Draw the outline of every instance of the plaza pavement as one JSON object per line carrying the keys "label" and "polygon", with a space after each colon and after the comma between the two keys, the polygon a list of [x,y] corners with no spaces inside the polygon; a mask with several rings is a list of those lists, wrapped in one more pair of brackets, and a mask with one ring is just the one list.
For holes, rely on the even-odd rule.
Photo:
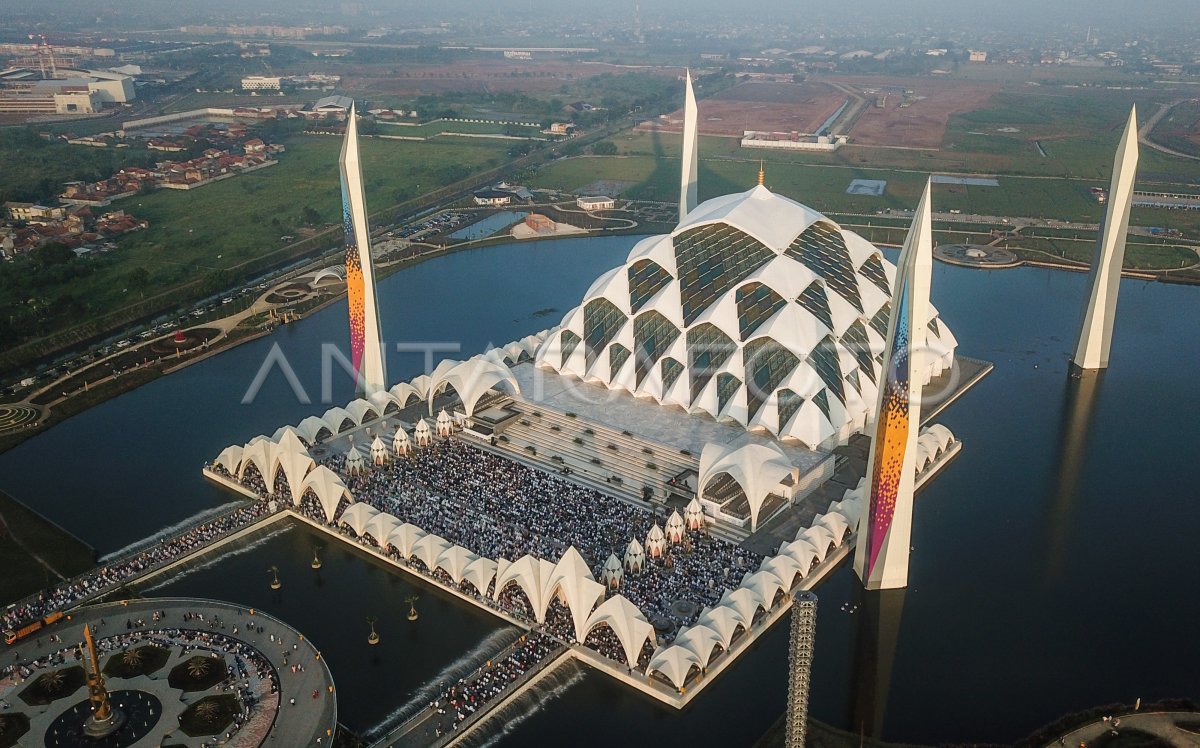
{"label": "plaza pavement", "polygon": [[[277,709],[268,696],[258,702],[264,716],[250,719],[225,746],[276,746],[283,748],[330,745],[337,724],[336,697],[330,672],[313,643],[279,620],[257,611],[218,601],[176,598],[150,598],[83,607],[43,632],[3,651],[2,664],[31,661],[82,640],[82,625],[91,624],[96,640],[129,633],[125,621],[144,620],[144,626],[133,629],[177,628],[219,633],[255,647],[277,671],[281,689]],[[190,738],[177,728],[178,716],[190,702],[225,691],[215,690],[182,694],[167,685],[169,670],[188,658],[174,648],[166,665],[151,675],[128,679],[106,679],[109,690],[137,689],[156,695],[164,706],[158,725],[132,747],[153,748],[165,742],[197,748],[203,743],[211,743],[224,735]],[[42,747],[45,728],[66,708],[88,697],[86,685],[46,707],[29,707],[17,696],[23,683],[6,690],[0,685],[0,698],[8,703],[12,711],[30,715],[31,728],[18,744]],[[203,614],[204,620],[184,621],[184,613]],[[166,612],[158,622],[152,622],[153,611]],[[293,673],[290,665],[303,664],[305,671]],[[222,623],[216,627],[209,626],[216,616]],[[62,638],[62,642],[50,641],[52,634]]]}

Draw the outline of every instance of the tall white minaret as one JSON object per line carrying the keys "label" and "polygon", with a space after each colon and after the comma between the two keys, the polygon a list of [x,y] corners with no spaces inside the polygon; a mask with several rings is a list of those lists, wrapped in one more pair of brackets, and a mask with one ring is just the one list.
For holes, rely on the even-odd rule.
{"label": "tall white minaret", "polygon": [[370,247],[369,221],[366,206],[357,133],[356,109],[353,104],[348,115],[346,134],[340,158],[341,185],[343,200],[343,220],[346,254],[346,275],[352,360],[358,388],[365,396],[387,388],[375,282]]}
{"label": "tall white minaret", "polygon": [[698,203],[698,110],[689,69],[686,78],[682,154],[681,184],[679,208],[681,222]]}
{"label": "tall white minaret", "polygon": [[867,500],[858,530],[854,567],[865,587],[870,590],[907,587],[908,578],[917,445],[920,417],[932,266],[931,185],[927,182],[898,261],[892,300],[886,348],[883,355],[879,396],[866,478]]}
{"label": "tall white minaret", "polygon": [[1072,361],[1074,367],[1087,370],[1108,368],[1121,271],[1126,247],[1129,220],[1139,154],[1136,107],[1131,112],[1116,154],[1105,214],[1093,256],[1089,277],[1090,293],[1083,310],[1080,334]]}

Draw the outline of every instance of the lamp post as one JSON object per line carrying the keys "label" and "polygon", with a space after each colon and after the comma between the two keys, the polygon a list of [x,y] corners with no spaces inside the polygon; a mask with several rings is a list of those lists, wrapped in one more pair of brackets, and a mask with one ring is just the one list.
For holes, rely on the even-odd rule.
{"label": "lamp post", "polygon": [[269,587],[273,590],[279,590],[282,586],[278,574],[278,567],[275,565],[270,565],[269,570],[272,574],[272,580]]}
{"label": "lamp post", "polygon": [[367,617],[367,621],[370,627],[370,633],[367,640],[368,644],[373,646],[379,644],[380,638],[374,627],[377,619],[372,616]]}
{"label": "lamp post", "polygon": [[419,617],[417,612],[415,609],[415,601],[418,599],[418,595],[410,595],[405,600],[410,606],[410,610],[407,616],[407,620],[412,621],[416,621]]}
{"label": "lamp post", "polygon": [[312,569],[317,570],[322,567],[322,562],[318,554],[319,547],[314,545],[312,548],[313,554],[313,558],[310,565]]}

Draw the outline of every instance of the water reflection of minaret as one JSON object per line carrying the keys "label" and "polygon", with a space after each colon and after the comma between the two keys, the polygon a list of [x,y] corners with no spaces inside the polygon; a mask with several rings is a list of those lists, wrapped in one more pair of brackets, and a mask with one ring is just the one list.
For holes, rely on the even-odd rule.
{"label": "water reflection of minaret", "polygon": [[858,624],[854,656],[851,708],[851,731],[866,737],[880,738],[883,727],[906,592],[905,587],[872,591],[860,591],[856,598]]}
{"label": "water reflection of minaret", "polygon": [[1046,556],[1044,566],[1046,583],[1054,583],[1061,574],[1074,509],[1086,460],[1089,438],[1095,403],[1099,393],[1104,370],[1082,370],[1075,367],[1067,380],[1060,430],[1058,457],[1056,461],[1058,474],[1048,506],[1046,521],[1042,523],[1047,533],[1044,543]]}

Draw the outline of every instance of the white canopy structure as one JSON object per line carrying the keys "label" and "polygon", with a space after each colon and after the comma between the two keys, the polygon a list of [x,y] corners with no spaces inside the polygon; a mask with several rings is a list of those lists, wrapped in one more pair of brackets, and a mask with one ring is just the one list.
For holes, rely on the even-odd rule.
{"label": "white canopy structure", "polygon": [[453,432],[453,422],[444,408],[439,413],[436,420],[437,433],[441,438],[449,437]]}
{"label": "white canopy structure", "polygon": [[706,670],[711,660],[714,650],[718,645],[722,645],[722,637],[707,625],[699,623],[681,630],[675,638],[674,645],[689,649],[698,659],[698,663],[702,670]]}
{"label": "white canopy structure", "polygon": [[486,595],[490,584],[495,577],[497,569],[497,563],[485,557],[479,557],[467,565],[463,573],[463,578],[474,586],[480,595]]}
{"label": "white canopy structure", "polygon": [[748,624],[752,622],[757,609],[766,610],[767,604],[757,592],[745,587],[740,587],[734,590],[726,590],[720,600],[719,605],[730,607],[737,611],[742,620]]}
{"label": "white canopy structure", "polygon": [[793,473],[794,469],[785,453],[775,443],[744,443],[739,446],[712,442],[705,445],[701,454],[698,483],[702,497],[709,486],[710,482],[721,474],[725,474],[735,481],[744,493],[750,508],[751,530],[757,529],[760,509],[770,494],[778,489],[781,482]]}
{"label": "white canopy structure", "polygon": [[408,434],[401,425],[397,425],[396,432],[392,442],[393,450],[396,456],[403,456],[407,455],[411,447],[411,442]]}
{"label": "white canopy structure", "polygon": [[367,523],[363,533],[371,536],[381,548],[385,547],[389,538],[395,530],[400,527],[402,523],[395,517],[387,513],[380,512]]}
{"label": "white canopy structure", "polygon": [[453,388],[462,402],[464,412],[469,418],[474,415],[476,404],[488,391],[497,388],[505,389],[509,394],[519,394],[519,385],[511,370],[501,361],[492,360],[484,356],[476,356],[466,361],[460,362],[444,361],[436,368],[431,377],[427,396],[430,416],[432,415],[434,397],[448,387]]}
{"label": "white canopy structure", "polygon": [[368,504],[359,502],[347,508],[340,518],[340,524],[350,527],[354,532],[356,536],[362,536],[366,530],[368,523],[376,517],[380,512]]}
{"label": "white canopy structure", "polygon": [[683,518],[679,515],[678,511],[673,511],[669,517],[666,524],[665,533],[666,538],[669,542],[674,544],[681,543],[685,534],[685,526]]}
{"label": "white canopy structure", "polygon": [[627,547],[624,556],[624,567],[631,573],[640,573],[645,566],[646,556],[642,544],[635,538],[630,541]]}
{"label": "white canopy structure", "polygon": [[278,445],[280,450],[298,452],[307,454],[307,450],[308,446],[302,436],[295,427],[289,426],[285,426],[277,430],[271,439]]}
{"label": "white canopy structure", "polygon": [[772,605],[776,592],[787,589],[785,584],[778,576],[767,570],[761,569],[752,573],[747,574],[742,580],[741,587],[752,592],[763,604],[764,609],[769,609]]}
{"label": "white canopy structure", "polygon": [[621,561],[615,555],[611,553],[606,561],[603,568],[601,582],[610,589],[618,589],[623,578],[623,569]]}
{"label": "white canopy structure", "polygon": [[396,549],[402,559],[408,559],[413,555],[415,544],[427,534],[420,528],[410,523],[404,523],[387,535],[386,542]]}
{"label": "white canopy structure", "polygon": [[835,512],[830,512],[818,516],[814,518],[813,524],[822,526],[829,530],[833,538],[836,545],[840,546],[850,531],[850,524],[847,518],[842,514]]}
{"label": "white canopy structure", "polygon": [[627,664],[631,667],[636,667],[640,651],[647,640],[653,641],[653,627],[637,607],[623,596],[618,594],[611,597],[594,610],[584,624],[584,638],[597,626],[606,625],[613,631],[621,645],[625,655]]}
{"label": "white canopy structure", "polygon": [[244,479],[248,467],[253,465],[261,476],[269,489],[273,480],[273,468],[276,444],[265,437],[260,436],[252,440],[242,448],[242,460],[237,473],[238,480]]}
{"label": "white canopy structure", "polygon": [[351,445],[346,454],[345,466],[346,471],[350,474],[358,474],[366,471],[366,461],[363,454],[355,446]]}
{"label": "white canopy structure", "polygon": [[272,485],[273,486],[280,470],[286,478],[293,503],[298,502],[303,481],[310,471],[315,468],[316,464],[307,451],[286,451],[280,446],[274,458]]}
{"label": "white canopy structure", "polygon": [[461,582],[468,566],[480,558],[462,546],[454,545],[441,553],[436,562],[436,568],[440,568],[446,572],[455,584]]}
{"label": "white canopy structure", "polygon": [[307,474],[303,481],[298,495],[297,504],[306,492],[310,490],[314,493],[321,507],[327,523],[333,523],[340,501],[344,498],[349,502],[354,503],[353,496],[337,474],[324,465],[319,465]]}
{"label": "white canopy structure", "polygon": [[577,642],[582,641],[584,636],[584,626],[588,616],[599,602],[603,601],[605,593],[604,585],[595,581],[587,564],[574,546],[570,546],[564,553],[546,583],[544,599],[546,607],[556,597],[570,610]]}
{"label": "white canopy structure", "polygon": [[790,590],[795,583],[805,575],[807,568],[802,569],[799,562],[788,554],[782,554],[765,559],[760,566],[761,569],[770,573],[780,580],[785,590]]}
{"label": "white canopy structure", "polygon": [[382,439],[377,435],[372,442],[370,449],[372,462],[377,466],[381,466],[385,464],[388,456],[388,451]]}
{"label": "white canopy structure", "polygon": [[382,414],[371,401],[361,398],[353,401],[347,405],[345,409],[357,425],[361,425],[366,422],[378,419]]}
{"label": "white canopy structure", "polygon": [[421,418],[416,425],[413,436],[416,446],[420,448],[431,446],[433,439],[433,433],[429,424],[425,418]]}
{"label": "white canopy structure", "polygon": [[412,549],[413,557],[423,562],[428,570],[432,573],[437,567],[437,561],[444,551],[450,548],[452,544],[449,540],[433,534],[428,534],[415,542]]}
{"label": "white canopy structure", "polygon": [[703,528],[704,524],[704,513],[702,505],[697,497],[694,497],[685,508],[684,516],[684,520],[688,529],[693,530],[698,530]]}
{"label": "white canopy structure", "polygon": [[692,668],[701,669],[700,659],[696,654],[686,648],[673,644],[665,647],[661,647],[653,654],[647,667],[647,673],[659,673],[669,681],[677,690],[681,691]]}
{"label": "white canopy structure", "polygon": [[[622,265],[600,276],[538,348],[536,364],[611,389],[623,391],[816,448],[833,446],[874,420],[881,364],[874,355],[887,332],[896,269],[873,244],[816,211],[759,185],[745,192],[709,199],[688,212],[670,234],[648,237],[635,245]],[[957,341],[930,306],[926,381],[951,366]]]}
{"label": "white canopy structure", "polygon": [[509,565],[498,569],[493,595],[497,599],[509,583],[514,583],[524,593],[532,607],[532,611],[538,623],[544,623],[545,613],[549,602],[545,595],[546,585],[554,571],[556,565],[528,554]]}
{"label": "white canopy structure", "polygon": [[334,433],[324,421],[319,416],[309,416],[304,419],[296,428],[303,438],[311,444],[316,444],[320,439],[323,431],[330,435]]}
{"label": "white canopy structure", "polygon": [[663,531],[656,521],[648,534],[645,546],[646,552],[651,557],[660,557],[665,553],[666,547],[666,540]]}
{"label": "white canopy structure", "polygon": [[723,649],[728,650],[739,626],[746,630],[749,626],[749,621],[744,617],[733,607],[722,604],[709,609],[702,614],[695,625],[707,627],[716,634]]}
{"label": "white canopy structure", "polygon": [[232,445],[224,449],[213,463],[221,466],[231,475],[237,476],[240,464],[243,460],[243,447],[238,445]]}
{"label": "white canopy structure", "polygon": [[798,532],[796,539],[806,541],[813,547],[818,561],[824,561],[829,552],[837,546],[837,542],[829,529],[821,525],[813,525]]}
{"label": "white canopy structure", "polygon": [[823,559],[807,538],[802,537],[781,546],[779,553],[793,560],[805,576],[810,572],[814,564]]}

